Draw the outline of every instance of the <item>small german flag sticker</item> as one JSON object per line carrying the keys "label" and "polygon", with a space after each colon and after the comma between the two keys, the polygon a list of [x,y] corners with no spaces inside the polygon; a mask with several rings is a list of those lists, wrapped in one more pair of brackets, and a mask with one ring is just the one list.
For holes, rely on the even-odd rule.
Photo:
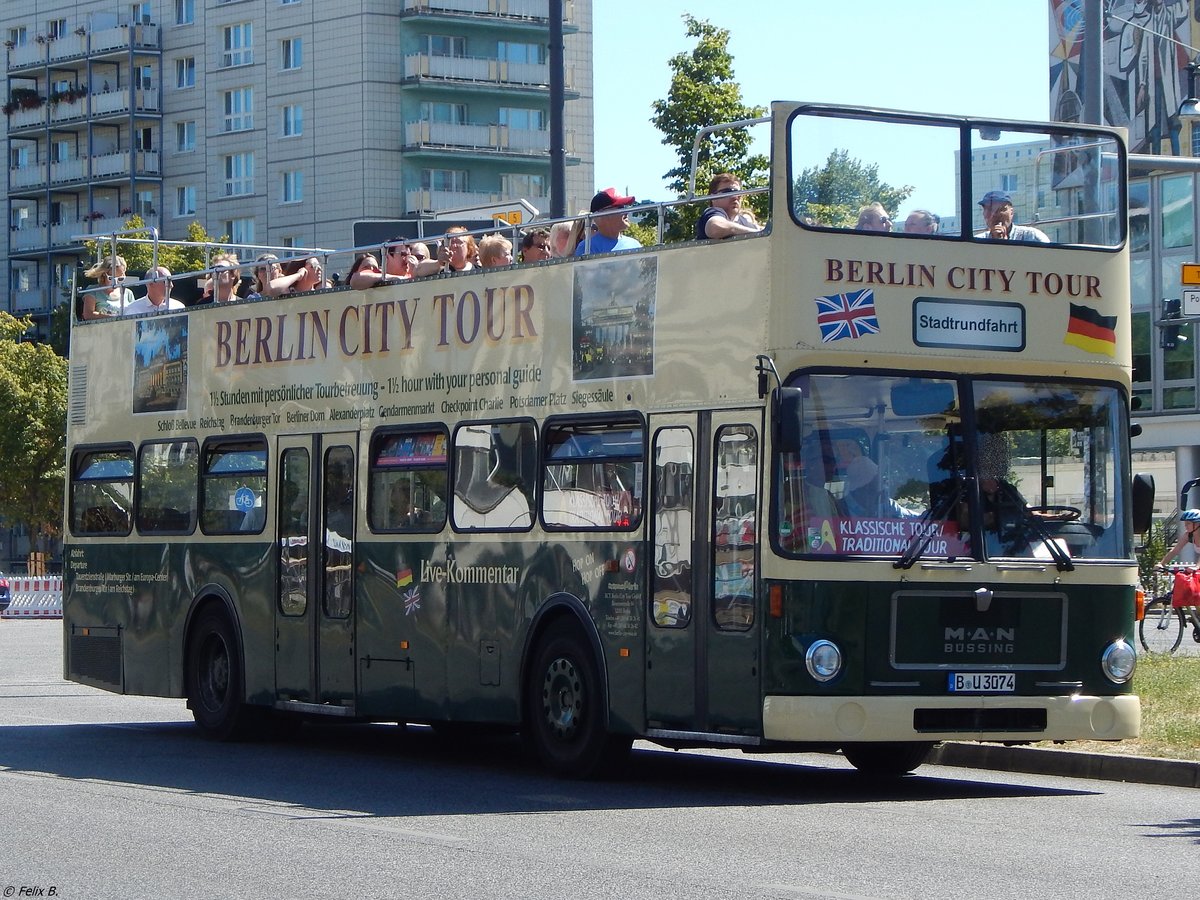
{"label": "small german flag sticker", "polygon": [[1117,322],[1117,316],[1104,316],[1091,307],[1071,303],[1070,308],[1070,317],[1064,342],[1091,353],[1099,353],[1115,357],[1115,329]]}

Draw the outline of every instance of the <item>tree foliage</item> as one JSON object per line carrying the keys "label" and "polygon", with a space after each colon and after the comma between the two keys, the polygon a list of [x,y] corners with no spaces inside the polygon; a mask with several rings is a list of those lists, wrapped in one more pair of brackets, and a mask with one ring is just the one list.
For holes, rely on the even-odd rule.
{"label": "tree foliage", "polygon": [[[228,241],[228,237],[212,238],[198,221],[193,221],[187,226],[186,246],[160,244],[158,251],[158,264],[165,266],[174,274],[200,270],[206,267],[205,249],[203,245],[215,246]],[[153,243],[138,243],[128,240],[117,240],[115,252],[126,260],[127,268],[130,273],[140,275],[152,267]],[[84,241],[88,257],[93,260],[111,254],[112,244],[108,241]],[[145,231],[144,239],[150,239],[149,229],[139,215],[132,215],[125,220],[124,231]]]}
{"label": "tree foliage", "polygon": [[866,164],[850,156],[847,149],[834,149],[822,168],[813,167],[802,171],[796,179],[793,196],[794,206],[797,216],[807,216],[823,226],[848,228],[856,225],[860,208],[876,201],[882,204],[892,218],[896,217],[900,205],[914,190],[913,186],[894,187],[879,180],[878,164]]}
{"label": "tree foliage", "polygon": [[[651,122],[663,135],[662,143],[675,149],[679,163],[664,174],[673,189],[681,199],[687,192],[696,135],[704,127],[763,116],[766,108],[743,104],[740,85],[734,79],[733,58],[728,50],[729,32],[685,13],[686,36],[698,39],[693,50],[672,56],[668,64],[673,73],[666,100],[654,100]],[[769,163],[765,155],[750,153],[752,135],[745,127],[714,133],[701,142],[697,159],[696,188],[698,194],[706,194],[709,180],[717,172],[729,172],[737,175],[746,189],[766,186]],[[670,219],[669,237],[691,237],[700,209],[679,207]],[[768,212],[766,194],[751,198],[757,217],[765,221]]]}
{"label": "tree foliage", "polygon": [[31,319],[18,319],[0,310],[0,458],[5,462],[0,468],[0,518],[7,523],[25,525],[33,550],[46,549],[48,540],[61,533],[65,468],[67,389],[67,361],[46,344],[22,341],[22,337],[32,326]]}

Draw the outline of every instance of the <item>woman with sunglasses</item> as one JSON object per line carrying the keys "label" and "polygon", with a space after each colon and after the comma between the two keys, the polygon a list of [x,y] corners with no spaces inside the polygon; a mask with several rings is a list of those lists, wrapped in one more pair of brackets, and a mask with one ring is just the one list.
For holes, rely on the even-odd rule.
{"label": "woman with sunglasses", "polygon": [[719,240],[742,234],[756,234],[762,230],[743,206],[743,195],[739,193],[742,189],[739,179],[731,173],[717,173],[710,181],[709,192],[711,196],[710,205],[701,215],[696,228],[695,240]]}

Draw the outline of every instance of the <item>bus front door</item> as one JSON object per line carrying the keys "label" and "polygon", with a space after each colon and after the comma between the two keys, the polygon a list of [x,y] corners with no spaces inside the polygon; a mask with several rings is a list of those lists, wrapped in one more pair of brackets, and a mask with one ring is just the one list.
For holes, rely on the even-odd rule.
{"label": "bus front door", "polygon": [[755,597],[759,495],[760,411],[651,417],[652,498],[650,529],[653,557],[647,626],[646,713],[649,730],[755,735],[760,732],[759,626]]}
{"label": "bus front door", "polygon": [[354,434],[281,437],[278,448],[278,483],[277,548],[279,556],[278,600],[276,606],[276,698],[282,705],[305,704],[308,712],[352,713],[355,698],[353,559],[356,478]]}

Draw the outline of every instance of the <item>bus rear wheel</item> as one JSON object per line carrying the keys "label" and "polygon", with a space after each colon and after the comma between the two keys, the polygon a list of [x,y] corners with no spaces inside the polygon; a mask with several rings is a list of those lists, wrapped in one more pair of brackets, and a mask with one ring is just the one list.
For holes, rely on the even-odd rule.
{"label": "bus rear wheel", "polygon": [[200,614],[192,627],[188,643],[186,682],[187,700],[195,721],[204,736],[217,740],[236,740],[249,736],[253,716],[242,700],[244,676],[234,630],[226,614],[216,609],[207,609]]}
{"label": "bus rear wheel", "polygon": [[526,682],[524,737],[540,762],[556,774],[579,778],[592,778],[611,773],[628,754],[632,740],[629,736],[609,734],[606,730],[604,700],[599,668],[591,648],[577,628],[564,621],[551,626],[539,642],[533,655]]}
{"label": "bus rear wheel", "polygon": [[934,742],[899,742],[895,743],[860,743],[843,745],[842,750],[847,760],[863,775],[878,778],[898,778],[913,771],[923,763],[934,746]]}

